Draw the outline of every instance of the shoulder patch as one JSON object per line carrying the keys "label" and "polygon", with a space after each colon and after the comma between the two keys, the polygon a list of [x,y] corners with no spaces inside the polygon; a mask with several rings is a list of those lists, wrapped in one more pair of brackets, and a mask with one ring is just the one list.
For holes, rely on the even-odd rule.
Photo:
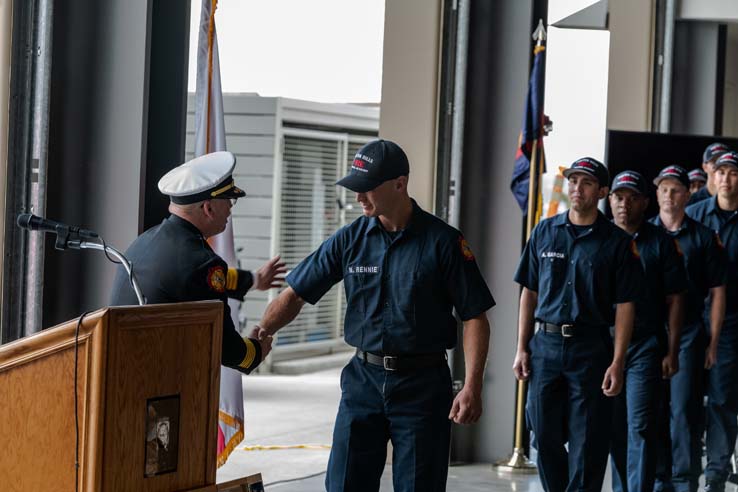
{"label": "shoulder patch", "polygon": [[631,240],[630,243],[630,249],[632,254],[634,258],[639,259],[641,258],[640,253],[637,247],[635,240]]}
{"label": "shoulder patch", "polygon": [[226,284],[226,276],[224,268],[220,266],[210,267],[207,277],[207,282],[210,288],[216,292],[220,293],[225,292]]}
{"label": "shoulder patch", "polygon": [[463,257],[465,261],[472,261],[476,259],[466,239],[461,235],[458,240],[460,249]]}

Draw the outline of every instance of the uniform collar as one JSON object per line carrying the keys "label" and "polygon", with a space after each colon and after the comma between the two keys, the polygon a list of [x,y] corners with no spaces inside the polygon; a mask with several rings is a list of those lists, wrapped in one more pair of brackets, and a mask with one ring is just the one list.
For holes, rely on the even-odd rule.
{"label": "uniform collar", "polygon": [[707,209],[707,213],[709,214],[713,214],[718,213],[719,209],[717,201],[718,200],[717,193],[715,196],[711,196],[708,200],[708,203],[706,207]]}
{"label": "uniform collar", "polygon": [[676,231],[671,231],[666,229],[660,217],[660,215],[656,215],[654,220],[654,224],[663,229],[670,234],[679,234],[689,228],[691,224],[692,220],[689,216],[685,213],[682,221],[679,227]]}
{"label": "uniform collar", "polygon": [[[569,218],[569,212],[568,210],[552,218],[556,227],[569,225],[573,226]],[[598,210],[597,218],[593,223],[589,225],[593,232],[597,230],[603,222],[608,222],[607,218]]]}
{"label": "uniform collar", "polygon": [[181,227],[188,230],[204,239],[204,237],[199,229],[195,225],[183,218],[175,214],[170,214],[170,216],[165,220],[169,223],[175,226]]}
{"label": "uniform collar", "polygon": [[[413,208],[411,217],[405,229],[401,231],[403,235],[409,233],[411,234],[417,231],[425,213],[419,206],[415,200],[411,198],[412,206]],[[380,221],[378,217],[371,217],[369,220],[369,224],[364,235],[368,235],[373,231],[379,231],[383,229]]]}

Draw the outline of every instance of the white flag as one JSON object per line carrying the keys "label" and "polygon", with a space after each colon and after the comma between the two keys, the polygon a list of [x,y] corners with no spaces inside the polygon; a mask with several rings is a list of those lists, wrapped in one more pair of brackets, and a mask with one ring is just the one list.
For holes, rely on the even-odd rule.
{"label": "white flag", "polygon": [[[218,0],[203,0],[199,28],[197,63],[195,126],[195,157],[212,152],[226,150],[226,141],[223,102],[221,86],[217,38],[215,26],[215,12]],[[244,438],[244,414],[241,375],[238,371],[221,366],[220,395],[219,407],[217,463],[218,467],[223,465],[232,451]],[[231,268],[237,266],[233,236],[232,221],[229,220],[225,231],[209,241],[215,252],[225,260]],[[238,315],[239,302],[231,299],[229,303],[234,326],[239,327]]]}

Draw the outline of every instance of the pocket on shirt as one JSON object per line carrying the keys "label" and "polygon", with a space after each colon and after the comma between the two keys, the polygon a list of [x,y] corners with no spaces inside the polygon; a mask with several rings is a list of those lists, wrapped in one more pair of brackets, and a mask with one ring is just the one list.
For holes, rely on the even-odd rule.
{"label": "pocket on shirt", "polygon": [[353,313],[364,318],[366,314],[366,295],[367,283],[365,278],[367,274],[352,274],[344,277],[344,292],[346,296],[346,316],[349,316]]}

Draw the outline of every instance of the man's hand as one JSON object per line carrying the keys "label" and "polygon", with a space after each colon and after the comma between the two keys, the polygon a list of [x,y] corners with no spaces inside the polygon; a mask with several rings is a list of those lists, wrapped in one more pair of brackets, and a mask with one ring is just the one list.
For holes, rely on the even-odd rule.
{"label": "man's hand", "polygon": [[255,324],[253,329],[252,330],[249,335],[249,338],[253,338],[257,340],[261,340],[267,337],[271,337],[271,335],[264,328],[257,324]]}
{"label": "man's hand", "polygon": [[518,351],[516,354],[513,365],[513,370],[515,377],[519,380],[527,380],[530,375],[530,354],[526,351]]}
{"label": "man's hand", "polygon": [[276,288],[281,287],[284,281],[284,275],[287,271],[286,264],[282,262],[280,256],[278,255],[271,259],[262,266],[257,271],[253,272],[253,288],[260,290],[267,290],[271,288]]}
{"label": "man's hand", "polygon": [[[261,349],[261,362],[265,361],[264,360],[270,352],[272,348],[273,337],[268,335],[261,338],[256,338],[259,344]],[[250,338],[255,338],[254,336]]]}
{"label": "man's hand", "polygon": [[464,386],[454,400],[448,418],[458,424],[469,424],[477,422],[482,413],[481,387],[479,390],[474,390],[469,386]]}
{"label": "man's hand", "polygon": [[606,396],[613,397],[618,395],[622,389],[623,383],[623,364],[618,362],[613,362],[607,369],[603,380],[602,387],[603,392]]}
{"label": "man's hand", "polygon": [[717,343],[711,340],[710,344],[706,350],[705,357],[705,369],[711,369],[715,364],[717,360]]}
{"label": "man's hand", "polygon": [[662,379],[670,379],[673,375],[677,373],[679,368],[678,355],[677,353],[669,353],[662,359]]}

